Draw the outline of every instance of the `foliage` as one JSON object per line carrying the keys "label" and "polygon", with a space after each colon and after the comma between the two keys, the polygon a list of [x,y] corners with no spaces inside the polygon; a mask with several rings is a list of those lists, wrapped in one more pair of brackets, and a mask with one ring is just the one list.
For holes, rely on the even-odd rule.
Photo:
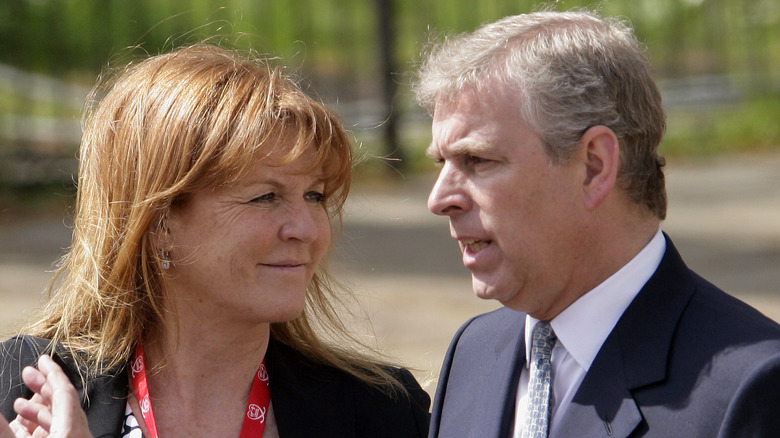
{"label": "foliage", "polygon": [[[382,109],[378,33],[377,0],[1,0],[0,5],[0,63],[88,88],[106,65],[122,65],[135,57],[207,39],[281,58],[330,104],[371,101]],[[740,100],[710,103],[691,109],[672,109],[665,149],[674,154],[713,153],[725,150],[779,146],[776,118],[780,97],[780,3],[775,0],[556,0],[386,0],[391,5],[393,37],[394,80],[401,84],[393,103],[395,112],[408,118],[420,116],[405,83],[426,40],[440,32],[455,33],[474,29],[478,25],[504,16],[547,7],[562,10],[578,7],[596,7],[606,15],[625,17],[636,30],[637,35],[647,46],[660,79],[708,76],[744,76],[752,78],[740,93]],[[49,101],[28,98],[16,79],[0,76],[0,119],[46,117],[77,119],[74,107],[53,95]],[[401,141],[413,170],[427,161],[421,157],[428,140],[417,124],[401,123]],[[350,126],[380,127],[388,115],[361,111],[342,113]],[[357,136],[376,157],[386,154],[372,129],[357,129]],[[17,134],[2,131],[13,123],[0,123],[0,154]],[[379,160],[379,169],[388,163]]]}
{"label": "foliage", "polygon": [[688,109],[673,112],[668,119],[668,131],[661,147],[663,153],[669,155],[682,155],[689,156],[710,155],[727,152],[768,150],[780,146],[780,125],[777,118],[780,113],[780,98],[756,97],[728,105],[719,105],[705,111]]}

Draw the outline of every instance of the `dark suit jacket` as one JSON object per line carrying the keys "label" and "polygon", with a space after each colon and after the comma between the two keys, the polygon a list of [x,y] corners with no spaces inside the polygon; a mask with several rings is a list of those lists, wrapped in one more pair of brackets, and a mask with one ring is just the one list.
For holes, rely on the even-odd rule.
{"label": "dark suit jacket", "polygon": [[[667,250],[657,270],[629,306],[605,341],[561,421],[559,437],[780,437],[780,327],[757,311],[723,292],[688,269],[667,236]],[[525,314],[503,308],[468,321],[457,333],[444,360],[433,408],[430,437],[508,437],[513,427],[515,402],[520,369],[525,364],[524,335]]]}
{"label": "dark suit jacket", "polygon": [[[408,390],[410,397],[399,395],[393,398],[339,370],[312,362],[284,344],[271,340],[266,358],[271,383],[271,394],[274,412],[280,437],[286,438],[337,437],[370,438],[381,437],[394,438],[427,436],[430,399],[406,369],[391,369]],[[63,349],[59,348],[54,358],[66,372],[82,396],[92,434],[97,437],[118,437],[121,430],[128,391],[128,379],[125,367],[88,381],[86,394],[73,364]],[[48,340],[24,336],[10,339],[0,345],[0,412],[9,420],[15,417],[13,402],[18,397],[32,397],[31,393],[21,381],[21,368],[35,364],[39,355],[47,351]]]}

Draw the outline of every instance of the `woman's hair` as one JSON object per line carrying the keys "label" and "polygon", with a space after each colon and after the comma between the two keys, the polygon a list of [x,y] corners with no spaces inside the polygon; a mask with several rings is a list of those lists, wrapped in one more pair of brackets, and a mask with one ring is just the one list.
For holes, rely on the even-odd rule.
{"label": "woman's hair", "polygon": [[525,120],[544,142],[547,154],[553,163],[564,164],[570,159],[582,135],[590,126],[603,125],[613,130],[621,143],[621,166],[618,176],[619,182],[637,204],[643,205],[662,220],[666,212],[666,197],[663,171],[664,159],[656,152],[666,127],[661,97],[652,77],[652,68],[643,48],[633,35],[630,28],[619,20],[607,19],[589,11],[541,12],[507,17],[479,28],[471,33],[461,34],[430,46],[414,87],[418,102],[432,113],[436,104],[451,103],[464,91],[486,92],[489,87],[504,87],[507,94],[513,94]]}
{"label": "woman's hair", "polygon": [[[72,245],[50,287],[50,298],[41,318],[27,332],[63,344],[90,376],[126,363],[138,342],[162,329],[167,314],[177,315],[168,305],[166,282],[155,237],[164,225],[167,210],[184,197],[198,190],[234,185],[272,151],[281,135],[291,135],[297,141],[286,158],[291,162],[313,146],[317,151],[313,168],[322,168],[325,184],[326,206],[334,228],[339,229],[341,213],[351,183],[352,153],[348,136],[336,115],[307,95],[283,70],[266,60],[202,43],[130,64],[110,80],[101,82],[90,95],[84,117]],[[308,286],[306,307],[297,319],[271,325],[272,336],[313,359],[341,368],[368,382],[395,389],[399,385],[379,366],[356,350],[342,346],[344,338],[358,342],[343,325],[334,306],[347,292],[334,284],[323,263]]]}

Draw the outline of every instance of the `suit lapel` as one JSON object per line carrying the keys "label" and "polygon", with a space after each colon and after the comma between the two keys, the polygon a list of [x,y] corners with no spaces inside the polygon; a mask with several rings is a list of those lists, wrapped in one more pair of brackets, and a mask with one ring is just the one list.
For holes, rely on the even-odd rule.
{"label": "suit lapel", "polygon": [[525,314],[503,308],[473,320],[454,347],[455,353],[449,373],[443,412],[445,416],[439,436],[444,437],[454,436],[488,438],[509,436],[514,420],[514,410],[520,368],[525,362],[523,329],[525,325]]}
{"label": "suit lapel", "polygon": [[628,437],[642,421],[641,408],[634,398],[637,391],[642,387],[665,379],[669,352],[678,322],[693,293],[690,273],[667,236],[667,249],[659,267],[626,310],[606,340],[595,359],[561,422],[556,434],[561,437],[576,436],[597,437],[601,436]]}
{"label": "suit lapel", "polygon": [[437,402],[434,407],[431,435],[440,437],[505,438],[511,431],[520,368],[524,363],[524,339],[523,335],[525,315],[508,309],[503,308],[474,319],[465,325],[456,337],[448,353],[437,392]]}
{"label": "suit lapel", "polygon": [[494,350],[492,368],[480,386],[482,405],[489,407],[485,414],[477,415],[486,423],[481,427],[476,429],[481,437],[507,437],[513,430],[517,389],[520,372],[525,363],[524,318],[518,330],[498,344]]}
{"label": "suit lapel", "polygon": [[554,435],[562,437],[578,436],[597,437],[626,437],[634,430],[641,420],[641,414],[628,388],[621,359],[620,347],[611,335],[601,349],[597,358],[610,358],[599,363],[594,362],[562,419]]}

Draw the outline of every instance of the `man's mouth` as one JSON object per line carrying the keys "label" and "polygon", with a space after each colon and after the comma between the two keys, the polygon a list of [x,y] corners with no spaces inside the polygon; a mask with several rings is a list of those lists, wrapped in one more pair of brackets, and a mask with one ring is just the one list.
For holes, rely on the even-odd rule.
{"label": "man's mouth", "polygon": [[462,243],[466,249],[470,252],[475,253],[481,250],[489,245],[491,241],[475,240],[463,240]]}

